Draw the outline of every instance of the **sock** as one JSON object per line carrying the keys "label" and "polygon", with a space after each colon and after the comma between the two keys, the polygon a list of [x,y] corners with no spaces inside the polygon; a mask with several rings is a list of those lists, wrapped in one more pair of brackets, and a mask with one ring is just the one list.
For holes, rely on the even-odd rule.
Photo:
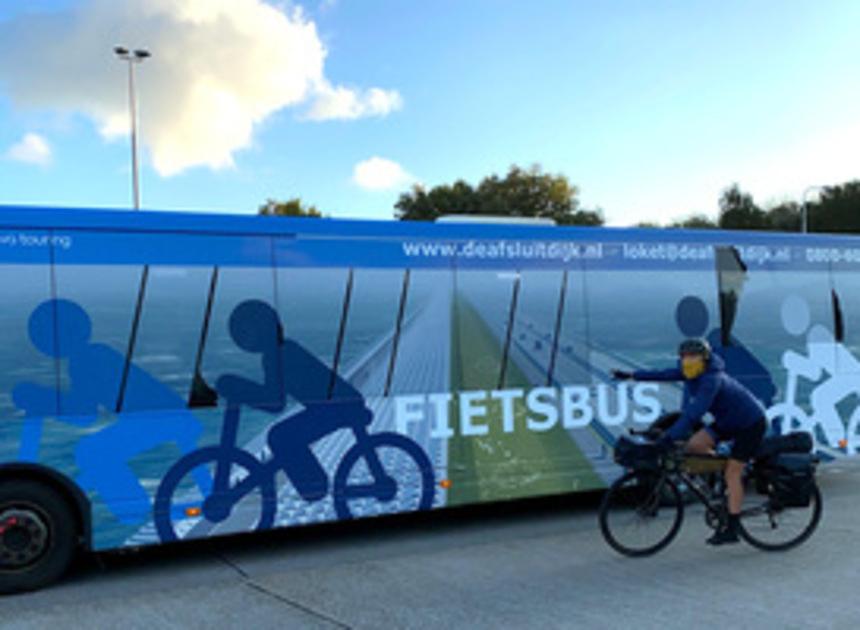
{"label": "sock", "polygon": [[739,522],[740,514],[729,514],[728,519],[728,531],[732,533],[737,533],[739,526]]}

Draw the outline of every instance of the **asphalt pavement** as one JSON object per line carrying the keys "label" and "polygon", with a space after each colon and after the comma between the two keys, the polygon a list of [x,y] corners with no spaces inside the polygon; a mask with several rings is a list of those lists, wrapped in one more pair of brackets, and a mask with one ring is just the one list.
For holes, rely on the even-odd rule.
{"label": "asphalt pavement", "polygon": [[37,593],[0,597],[0,628],[32,629],[50,627],[117,628],[373,628],[678,628],[719,626],[738,628],[856,628],[860,623],[860,553],[860,460],[822,467],[819,478],[825,500],[823,520],[813,537],[801,547],[784,553],[763,553],[745,545],[714,549],[703,544],[708,533],[699,511],[690,510],[680,535],[662,554],[634,561],[617,555],[602,541],[597,524],[597,495],[580,495],[307,528],[85,558],[62,583]]}

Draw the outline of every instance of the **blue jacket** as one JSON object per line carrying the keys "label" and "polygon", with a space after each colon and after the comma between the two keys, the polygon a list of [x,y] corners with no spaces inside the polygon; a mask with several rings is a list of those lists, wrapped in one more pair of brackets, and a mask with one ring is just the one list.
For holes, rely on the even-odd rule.
{"label": "blue jacket", "polygon": [[678,367],[664,370],[640,370],[633,373],[634,380],[651,381],[684,381],[684,389],[682,405],[682,415],[669,430],[667,434],[671,439],[681,439],[686,437],[691,430],[693,424],[709,411],[715,419],[712,427],[721,438],[729,439],[758,421],[765,416],[765,409],[758,399],[742,385],[724,371],[725,364],[719,356],[712,354],[708,362],[706,370],[703,374],[693,380],[684,380],[679,361]]}

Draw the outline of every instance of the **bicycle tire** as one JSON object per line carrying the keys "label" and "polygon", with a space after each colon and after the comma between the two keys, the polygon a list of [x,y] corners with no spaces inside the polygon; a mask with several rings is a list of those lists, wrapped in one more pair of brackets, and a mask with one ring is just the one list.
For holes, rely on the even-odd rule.
{"label": "bicycle tire", "polygon": [[256,526],[250,531],[260,531],[269,529],[273,526],[277,505],[274,478],[258,472],[264,465],[251,454],[237,448],[233,449],[225,456],[222,448],[215,446],[211,446],[194,451],[181,458],[168,471],[159,485],[154,504],[154,520],[157,532],[162,542],[170,542],[180,539],[175,530],[172,514],[174,495],[186,475],[199,466],[226,460],[232,465],[237,465],[247,470],[249,474],[259,474],[261,495],[261,513]]}
{"label": "bicycle tire", "polygon": [[[823,509],[822,497],[817,483],[813,482],[811,498],[811,512],[809,521],[798,535],[780,543],[770,543],[757,537],[749,531],[744,523],[745,519],[743,512],[741,513],[739,532],[742,538],[752,546],[764,551],[784,551],[800,545],[810,537],[817,527],[820,521]],[[782,508],[780,512],[797,514],[803,508]],[[769,497],[764,504],[769,505]]]}
{"label": "bicycle tire", "polygon": [[[599,509],[599,522],[602,535],[608,544],[617,552],[628,557],[643,557],[655,554],[664,548],[674,539],[681,527],[684,515],[684,507],[681,493],[672,479],[647,471],[632,471],[622,476],[611,485],[604,496]],[[654,519],[661,510],[670,511],[667,532],[652,543],[644,546],[634,546],[622,541],[618,526],[612,526],[611,514],[618,508],[625,512],[635,511],[634,519]],[[647,491],[644,497],[640,490],[655,486],[655,480],[662,480],[663,485],[658,495]]]}
{"label": "bicycle tire", "polygon": [[415,511],[427,510],[432,507],[435,496],[435,482],[432,464],[429,458],[417,443],[407,437],[394,433],[389,432],[370,435],[364,443],[354,445],[343,457],[334,476],[333,491],[334,508],[339,519],[346,520],[355,518],[349,506],[349,499],[347,489],[349,480],[354,467],[364,456],[368,449],[378,450],[383,447],[394,448],[402,451],[413,460],[419,471],[421,487],[418,493],[419,499]]}

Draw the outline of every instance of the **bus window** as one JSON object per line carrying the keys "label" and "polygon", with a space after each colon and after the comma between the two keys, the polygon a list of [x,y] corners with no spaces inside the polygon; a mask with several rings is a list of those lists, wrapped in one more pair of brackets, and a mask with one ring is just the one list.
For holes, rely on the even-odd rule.
{"label": "bus window", "polygon": [[[344,301],[351,281],[349,269],[332,268],[278,267],[277,272],[278,308],[284,328],[285,336],[303,347],[330,371],[333,367],[338,348],[339,333],[345,306],[348,318],[349,304]],[[332,386],[331,375],[321,372],[321,377],[308,384],[313,391],[305,394],[308,400],[328,400]],[[286,379],[296,378],[294,374],[285,374]],[[341,339],[341,356],[343,343]]]}
{"label": "bus window", "polygon": [[[230,375],[240,377],[254,384],[262,385],[265,381],[262,353],[247,350],[239,346],[231,333],[231,318],[239,305],[253,300],[276,311],[274,272],[270,267],[220,267],[208,328],[208,336],[202,358],[201,373],[206,383],[214,387],[221,376]],[[263,394],[262,388],[258,397],[244,403],[251,406],[278,402],[284,393],[276,388]],[[278,340],[274,332],[270,344],[277,346]],[[197,317],[195,322],[199,322],[203,317]],[[263,238],[260,246],[265,246]]]}
{"label": "bus window", "polygon": [[[0,284],[3,288],[0,299],[0,389],[3,393],[0,399],[0,460],[31,459],[51,456],[51,444],[40,445],[44,416],[57,416],[56,396],[58,363],[52,352],[52,336],[37,338],[38,333],[31,325],[31,318],[39,306],[49,303],[51,297],[50,266],[52,241],[49,233],[0,231]],[[34,243],[44,243],[43,246],[20,247],[22,238]],[[25,407],[32,397],[32,406],[41,408],[38,415]]]}
{"label": "bus window", "polygon": [[543,271],[527,270],[520,273],[520,288],[515,311],[513,315],[511,335],[505,371],[504,387],[531,387],[548,385],[552,377],[550,370],[556,361],[558,348],[557,342],[560,323],[560,308],[569,288],[562,270]]}
{"label": "bus window", "polygon": [[454,319],[453,327],[454,353],[452,371],[453,389],[465,390],[498,389],[505,378],[506,355],[509,350],[509,335],[512,313],[515,318],[517,298],[520,286],[520,275],[518,270],[489,270],[457,269],[455,276]]}
{"label": "bus window", "polygon": [[593,379],[589,365],[589,349],[587,337],[587,321],[585,283],[585,278],[580,267],[563,271],[557,288],[559,298],[557,306],[558,310],[553,316],[559,318],[552,323],[557,330],[547,375],[553,383],[564,385],[590,385]]}
{"label": "bus window", "polygon": [[797,357],[812,357],[825,369],[833,369],[836,357],[834,350],[834,324],[830,275],[826,269],[800,268],[767,264],[756,264],[746,260],[748,269],[740,292],[738,305],[732,332],[732,347],[746,349],[754,360],[747,360],[733,371],[740,372],[740,380],[750,388],[768,408],[779,401],[805,405],[809,395],[811,382],[804,379],[792,369],[786,370],[786,362],[793,366]]}
{"label": "bus window", "polygon": [[[383,395],[387,376],[400,301],[403,289],[403,270],[362,268],[354,270],[351,299],[345,324],[342,348],[339,358],[338,375],[345,379],[366,397]],[[336,387],[333,392],[333,398],[340,399],[349,394]]]}
{"label": "bus window", "polygon": [[[86,395],[61,395],[60,400],[60,413],[65,416],[94,416],[98,411],[114,413],[117,409],[125,360],[128,350],[141,279],[145,268],[143,264],[116,265],[104,264],[63,264],[63,256],[59,255],[55,268],[56,296],[60,303],[57,315],[57,326],[61,332],[60,343],[66,369],[60,370],[60,389],[66,394],[77,394],[82,386],[87,390]],[[85,382],[77,377],[87,365],[96,360],[95,355],[104,356],[99,363],[103,370],[98,377]],[[96,354],[88,354],[86,350],[94,350]],[[83,351],[71,350],[72,345]]]}
{"label": "bus window", "polygon": [[[214,267],[178,267],[158,265],[150,267],[132,359],[135,365],[141,368],[175,393],[177,400],[187,401],[192,385],[195,358],[208,291]],[[148,406],[154,409],[156,405],[169,409],[167,400],[154,400]],[[133,385],[127,385],[126,397],[135,397],[137,393]]]}
{"label": "bus window", "polygon": [[840,373],[847,374],[860,374],[860,279],[855,271],[842,267],[834,268],[832,275],[832,290],[831,301],[835,333],[841,332],[841,335],[836,334],[837,342],[842,344],[837,350],[837,366]]}
{"label": "bus window", "polygon": [[616,269],[588,268],[586,274],[586,281],[589,340],[592,369],[606,373],[618,360],[632,368],[674,364],[678,343],[686,337],[707,337],[720,326],[715,275],[712,269],[693,270],[633,268]]}
{"label": "bus window", "polygon": [[452,270],[414,269],[409,272],[406,296],[395,360],[391,370],[389,394],[395,394],[450,392],[452,341],[452,306],[454,279]]}

